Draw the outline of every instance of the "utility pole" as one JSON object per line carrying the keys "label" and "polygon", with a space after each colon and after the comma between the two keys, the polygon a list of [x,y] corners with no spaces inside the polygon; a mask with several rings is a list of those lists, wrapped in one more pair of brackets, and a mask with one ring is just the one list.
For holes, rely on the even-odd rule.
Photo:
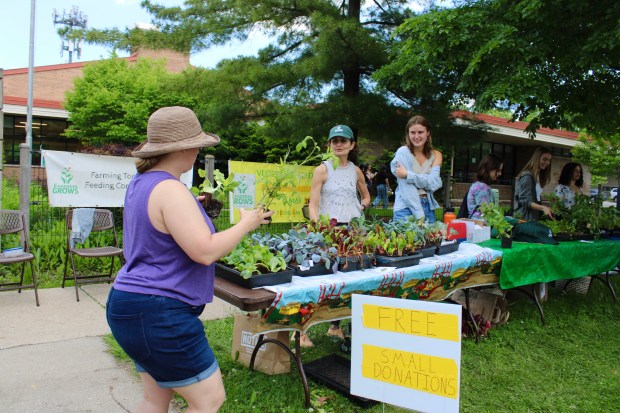
{"label": "utility pole", "polygon": [[60,55],[63,56],[64,51],[68,51],[69,56],[68,63],[72,63],[74,50],[77,54],[77,58],[80,59],[82,47],[83,35],[80,29],[86,29],[87,25],[87,16],[80,12],[76,6],[72,6],[71,10],[67,13],[64,9],[61,16],[54,8],[53,15],[53,21],[55,25],[60,24],[64,26],[57,30],[62,39]]}
{"label": "utility pole", "polygon": [[3,86],[3,76],[4,70],[0,67],[0,209],[2,209],[3,195],[2,196],[3,184],[3,163],[4,155],[3,140],[4,123],[3,100],[4,93]]}
{"label": "utility pole", "polygon": [[24,215],[26,228],[30,229],[30,197],[31,175],[31,162],[32,130],[33,99],[34,71],[34,46],[35,24],[35,12],[36,0],[31,0],[30,32],[29,51],[28,82],[27,114],[26,135],[26,142],[20,145],[20,183],[19,187],[20,197],[20,209]]}

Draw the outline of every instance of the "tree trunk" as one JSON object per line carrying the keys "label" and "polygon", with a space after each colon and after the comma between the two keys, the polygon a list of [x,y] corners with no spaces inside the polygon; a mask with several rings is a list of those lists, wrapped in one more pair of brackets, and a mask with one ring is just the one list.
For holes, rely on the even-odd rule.
{"label": "tree trunk", "polygon": [[[350,57],[356,61],[349,61],[347,67],[343,68],[344,86],[344,95],[347,97],[354,97],[358,95],[360,90],[360,82],[361,72],[357,57],[353,52]],[[351,19],[355,19],[358,23],[360,22],[361,0],[349,0],[347,17]]]}

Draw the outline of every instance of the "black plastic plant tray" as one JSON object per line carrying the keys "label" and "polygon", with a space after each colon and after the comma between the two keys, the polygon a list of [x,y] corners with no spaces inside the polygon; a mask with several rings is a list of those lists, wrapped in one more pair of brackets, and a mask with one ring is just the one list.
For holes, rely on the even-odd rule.
{"label": "black plastic plant tray", "polygon": [[432,257],[435,253],[437,248],[436,246],[432,246],[430,247],[426,247],[419,250],[418,251],[423,255],[423,259],[424,258]]}
{"label": "black plastic plant tray", "polygon": [[249,289],[280,284],[290,283],[294,270],[291,268],[278,272],[252,276],[251,278],[247,279],[242,277],[239,271],[226,266],[219,263],[215,263],[215,274],[218,276],[236,284]]}
{"label": "black plastic plant tray", "polygon": [[[370,269],[372,266],[372,262],[373,256],[370,254],[363,254],[360,258],[359,256],[345,257],[338,257],[338,266],[337,271],[342,272],[349,272],[353,271]],[[344,266],[346,262],[346,267]]]}
{"label": "black plastic plant tray", "polygon": [[336,354],[331,354],[321,358],[307,363],[303,365],[304,370],[307,376],[321,383],[342,393],[348,398],[363,408],[369,408],[379,402],[350,394],[350,360]]}
{"label": "black plastic plant tray", "polygon": [[459,246],[459,242],[454,242],[450,244],[441,245],[437,247],[437,255],[443,255],[454,252],[458,251]]}
{"label": "black plastic plant tray", "polygon": [[333,262],[329,269],[326,268],[324,263],[321,263],[308,268],[308,270],[301,270],[299,266],[294,266],[294,271],[295,275],[303,277],[314,276],[326,275],[334,273],[334,269]]}
{"label": "black plastic plant tray", "polygon": [[377,265],[393,267],[400,268],[413,266],[418,265],[420,260],[423,256],[422,253],[417,252],[411,255],[397,256],[391,256],[375,255]]}

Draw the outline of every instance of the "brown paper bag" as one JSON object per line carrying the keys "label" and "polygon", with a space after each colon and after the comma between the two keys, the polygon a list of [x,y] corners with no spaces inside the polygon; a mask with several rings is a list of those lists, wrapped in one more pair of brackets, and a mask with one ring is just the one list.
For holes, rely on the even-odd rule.
{"label": "brown paper bag", "polygon": [[[469,289],[470,300],[470,310],[473,316],[480,315],[484,321],[491,321],[499,299],[503,299],[503,297],[495,294]],[[454,301],[460,304],[466,309],[466,301],[464,292],[461,290],[457,290],[450,298]]]}
{"label": "brown paper bag", "polygon": [[[236,314],[234,324],[234,330],[231,351],[231,358],[240,362],[249,368],[252,353],[260,335],[253,336],[256,325],[261,322],[258,314]],[[291,360],[287,352],[274,343],[268,343],[262,345],[255,358],[254,369],[270,375],[281,374],[290,372],[290,366]],[[287,347],[290,347],[289,331],[280,331],[266,334],[264,338],[276,339],[281,342]]]}

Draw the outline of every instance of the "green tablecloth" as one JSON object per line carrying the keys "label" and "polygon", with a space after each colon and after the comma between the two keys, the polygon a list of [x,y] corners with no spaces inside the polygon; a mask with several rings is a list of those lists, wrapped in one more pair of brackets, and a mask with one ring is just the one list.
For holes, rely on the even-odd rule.
{"label": "green tablecloth", "polygon": [[500,285],[503,290],[540,282],[548,282],[556,280],[576,278],[603,273],[616,267],[620,262],[620,241],[612,240],[597,240],[593,242],[582,242],[578,241],[562,242],[557,245],[536,244],[521,242],[513,242],[512,249],[501,249],[499,240],[493,239],[480,243],[479,245],[503,252],[500,276]]}

